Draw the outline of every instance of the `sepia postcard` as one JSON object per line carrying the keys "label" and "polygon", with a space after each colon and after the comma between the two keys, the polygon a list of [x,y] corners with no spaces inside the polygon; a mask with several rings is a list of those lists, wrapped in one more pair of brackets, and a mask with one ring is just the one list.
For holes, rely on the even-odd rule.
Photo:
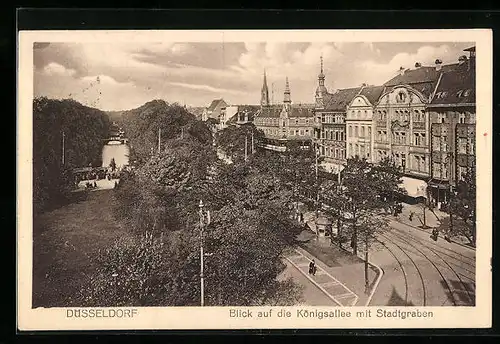
{"label": "sepia postcard", "polygon": [[382,30],[30,31],[18,32],[17,256],[17,321],[19,331],[65,330],[278,329],[304,329],[491,328],[492,310],[492,31],[480,29],[459,30]]}

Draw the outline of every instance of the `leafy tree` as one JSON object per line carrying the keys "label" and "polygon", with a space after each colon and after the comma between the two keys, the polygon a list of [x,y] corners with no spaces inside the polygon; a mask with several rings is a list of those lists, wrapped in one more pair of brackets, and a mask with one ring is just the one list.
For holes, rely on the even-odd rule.
{"label": "leafy tree", "polygon": [[387,205],[379,195],[380,189],[380,172],[374,165],[359,157],[355,157],[347,160],[346,168],[342,171],[343,175],[341,191],[344,203],[341,208],[347,221],[348,227],[351,232],[351,246],[355,255],[358,255],[358,245],[364,245],[365,251],[365,283],[368,288],[368,263],[370,246],[376,236],[376,233],[385,229],[387,224],[379,215],[381,209],[385,208]]}
{"label": "leafy tree", "polygon": [[33,181],[34,192],[33,199],[35,213],[45,210],[65,200],[74,184],[74,180],[71,174],[71,170],[76,167],[88,166],[90,164],[97,166],[101,164],[103,139],[107,137],[110,127],[110,123],[106,114],[99,110],[85,106],[73,100],[54,100],[43,97],[34,99],[33,104]]}
{"label": "leafy tree", "polygon": [[450,211],[451,216],[455,215],[464,222],[464,226],[454,226],[454,233],[449,233],[452,235],[463,235],[468,239],[471,245],[475,246],[476,240],[476,177],[475,170],[471,167],[457,184],[456,194],[451,198]]}
{"label": "leafy tree", "polygon": [[207,126],[198,122],[195,117],[186,108],[176,103],[170,104],[162,100],[153,100],[136,109],[123,112],[118,123],[124,129],[129,139],[135,160],[144,162],[154,153],[158,151],[158,139],[160,135],[162,148],[166,141],[176,138],[180,138],[182,133],[193,137],[200,142],[205,143],[210,139],[211,135]]}
{"label": "leafy tree", "polygon": [[[257,147],[264,137],[263,131],[257,129],[253,124],[246,124],[241,126],[237,126],[231,125],[218,132],[216,136],[216,144],[218,148],[234,162],[240,162],[245,160],[245,150],[246,152],[247,161],[251,154],[257,150]],[[252,144],[252,135],[253,137],[253,147]]]}
{"label": "leafy tree", "polygon": [[374,181],[374,187],[377,191],[380,198],[384,200],[384,205],[392,211],[398,203],[398,196],[401,195],[406,194],[406,190],[401,187],[403,174],[401,167],[397,165],[393,159],[386,157],[376,165],[373,166],[373,171],[375,174]]}

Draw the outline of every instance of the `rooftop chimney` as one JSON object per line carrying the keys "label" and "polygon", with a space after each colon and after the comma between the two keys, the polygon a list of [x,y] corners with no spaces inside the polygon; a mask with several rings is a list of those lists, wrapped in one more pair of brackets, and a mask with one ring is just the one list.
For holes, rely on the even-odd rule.
{"label": "rooftop chimney", "polygon": [[441,70],[442,60],[438,59],[435,60],[436,71],[437,71]]}
{"label": "rooftop chimney", "polygon": [[461,55],[459,58],[459,63],[460,65],[464,63],[466,60],[467,62],[467,57],[465,55]]}
{"label": "rooftop chimney", "polygon": [[415,68],[420,68],[422,66],[420,62],[416,62],[415,64]]}

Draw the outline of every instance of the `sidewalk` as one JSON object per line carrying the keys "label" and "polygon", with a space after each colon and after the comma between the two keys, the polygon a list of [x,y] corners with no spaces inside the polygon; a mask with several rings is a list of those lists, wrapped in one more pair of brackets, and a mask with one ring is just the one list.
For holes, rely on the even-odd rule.
{"label": "sidewalk", "polygon": [[[350,302],[354,301],[354,297],[349,296],[349,292],[358,297],[354,305],[363,306],[369,301],[370,293],[375,285],[380,272],[370,264],[368,273],[369,281],[369,288],[368,293],[365,292],[364,267],[364,260],[348,251],[344,249],[339,248],[337,244],[332,245],[329,238],[317,238],[315,234],[315,212],[306,212],[304,215],[304,221],[310,229],[302,232],[297,238],[300,243],[298,250],[299,252],[294,259],[298,259],[300,263],[304,264],[305,273],[308,274],[308,265],[310,260],[314,259],[318,267],[318,271],[322,270],[343,286],[344,290],[341,294],[342,287],[338,287],[333,296],[343,295],[346,299],[341,301],[343,305],[353,305]],[[299,254],[305,257],[300,260]],[[317,274],[314,278],[319,278]]]}
{"label": "sidewalk", "polygon": [[[430,234],[434,228],[438,228],[442,232],[448,230],[449,226],[449,214],[437,209],[430,210],[426,208],[425,213],[426,217],[425,222],[428,228],[426,229],[422,227],[424,223],[423,216],[423,208],[420,204],[412,205],[403,203],[403,209],[401,214],[397,217],[390,216],[391,219],[427,232]],[[450,238],[452,242],[472,249],[474,248],[467,244],[470,242],[467,238],[458,235]],[[414,216],[410,222],[409,215],[413,212]]]}

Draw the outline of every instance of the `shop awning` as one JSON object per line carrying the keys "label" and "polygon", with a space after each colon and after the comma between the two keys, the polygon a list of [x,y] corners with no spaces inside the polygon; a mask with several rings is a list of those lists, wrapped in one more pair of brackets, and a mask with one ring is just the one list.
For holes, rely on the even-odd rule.
{"label": "shop awning", "polygon": [[402,179],[403,183],[399,185],[400,187],[404,188],[407,192],[409,196],[414,197],[426,197],[427,183],[424,181],[418,179],[407,177],[402,177]]}

